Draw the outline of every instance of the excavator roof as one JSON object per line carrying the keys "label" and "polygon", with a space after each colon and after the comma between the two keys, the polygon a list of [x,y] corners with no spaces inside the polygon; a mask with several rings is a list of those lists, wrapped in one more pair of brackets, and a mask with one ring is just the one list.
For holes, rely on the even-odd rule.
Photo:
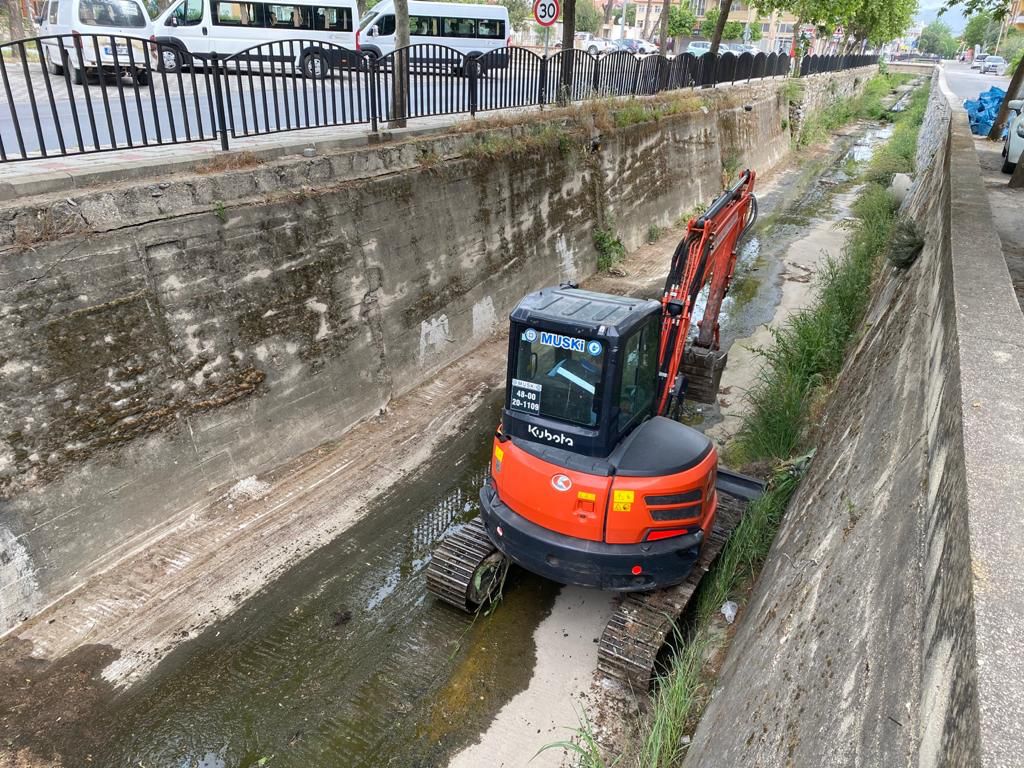
{"label": "excavator roof", "polygon": [[575,329],[579,333],[606,336],[623,336],[653,314],[661,314],[661,305],[659,301],[592,292],[569,286],[542,289],[528,295],[521,300],[511,314],[512,321],[530,325],[551,324]]}

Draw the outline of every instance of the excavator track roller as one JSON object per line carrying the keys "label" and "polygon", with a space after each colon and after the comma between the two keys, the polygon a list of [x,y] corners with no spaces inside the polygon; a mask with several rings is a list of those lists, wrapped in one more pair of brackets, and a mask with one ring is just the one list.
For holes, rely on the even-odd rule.
{"label": "excavator track roller", "polygon": [[482,521],[477,517],[455,533],[442,541],[433,553],[427,572],[427,587],[429,592],[439,599],[467,613],[473,613],[488,604],[498,596],[508,568],[508,561],[491,542],[484,529]]}

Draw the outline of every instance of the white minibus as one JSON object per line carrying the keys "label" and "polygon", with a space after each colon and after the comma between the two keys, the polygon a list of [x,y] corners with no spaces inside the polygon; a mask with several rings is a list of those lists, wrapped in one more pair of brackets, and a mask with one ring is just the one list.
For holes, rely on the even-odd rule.
{"label": "white minibus", "polygon": [[61,41],[51,38],[42,41],[47,67],[52,74],[63,74],[66,67],[74,84],[81,84],[87,73],[114,73],[131,76],[142,82],[147,71],[145,43],[131,43],[132,53],[129,57],[129,40],[109,38],[126,36],[145,39],[150,36],[150,19],[139,0],[47,0],[41,6],[38,21],[40,36],[62,35]]}
{"label": "white minibus", "polygon": [[[358,41],[356,22],[358,14],[355,0],[282,0],[278,2],[240,2],[236,0],[181,0],[168,8],[154,23],[154,41],[161,44],[159,65],[167,72],[206,61],[213,52],[225,58],[259,45],[280,42],[281,46],[266,46],[245,56],[246,61],[268,61],[272,64],[288,63],[300,68],[309,77],[319,77],[327,68],[338,66],[344,58],[355,64]],[[318,47],[317,41],[332,45]]]}
{"label": "white minibus", "polygon": [[[511,42],[511,28],[507,9],[501,5],[445,3],[409,0],[410,32],[410,44],[434,44],[448,47],[468,56],[477,56],[509,46]],[[360,21],[361,51],[372,56],[384,56],[395,50],[395,14],[393,0],[383,0],[366,12]],[[500,55],[488,59],[490,67],[507,67],[508,56]]]}

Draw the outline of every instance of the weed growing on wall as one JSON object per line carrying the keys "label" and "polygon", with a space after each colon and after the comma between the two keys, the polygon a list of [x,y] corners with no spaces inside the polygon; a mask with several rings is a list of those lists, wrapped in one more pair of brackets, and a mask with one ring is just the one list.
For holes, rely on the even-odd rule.
{"label": "weed growing on wall", "polygon": [[598,253],[597,265],[599,271],[607,271],[624,259],[626,255],[626,249],[617,235],[610,229],[603,228],[595,230],[593,238],[595,247]]}

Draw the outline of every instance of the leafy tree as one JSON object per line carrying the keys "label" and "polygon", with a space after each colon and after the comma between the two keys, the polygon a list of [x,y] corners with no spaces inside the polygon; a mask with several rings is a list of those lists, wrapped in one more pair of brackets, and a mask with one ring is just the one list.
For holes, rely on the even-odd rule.
{"label": "leafy tree", "polygon": [[601,13],[590,0],[582,0],[576,4],[575,11],[575,31],[588,32],[596,34],[600,31],[603,21],[603,17]]}
{"label": "leafy tree", "polygon": [[526,0],[499,0],[499,3],[505,7],[508,11],[510,24],[515,31],[523,31],[532,19],[532,4]]}
{"label": "leafy tree", "polygon": [[689,4],[671,5],[668,16],[668,36],[675,38],[692,35],[694,27],[696,23],[696,18]]}
{"label": "leafy tree", "polygon": [[957,42],[953,37],[950,28],[941,21],[936,20],[924,28],[918,42],[918,48],[922,53],[936,54],[944,58],[948,58],[954,55],[958,47]]}
{"label": "leafy tree", "polygon": [[998,34],[999,28],[999,22],[993,19],[991,15],[984,13],[972,15],[968,20],[962,38],[969,47],[980,45],[983,49],[994,47]]}
{"label": "leafy tree", "polygon": [[[636,4],[632,4],[627,7],[626,14],[626,20],[627,26],[636,26]],[[621,8],[616,9],[615,24],[621,24],[621,19],[622,15]]]}
{"label": "leafy tree", "polygon": [[727,40],[739,40],[742,38],[744,29],[744,24],[737,21],[727,21],[724,26],[722,35],[722,39]]}
{"label": "leafy tree", "polygon": [[758,42],[763,38],[762,25],[760,20],[760,16],[757,16],[754,21],[750,22],[750,42]]}
{"label": "leafy tree", "polygon": [[700,25],[700,33],[705,37],[710,38],[717,23],[720,13],[718,7],[711,7],[706,10],[703,20]]}

